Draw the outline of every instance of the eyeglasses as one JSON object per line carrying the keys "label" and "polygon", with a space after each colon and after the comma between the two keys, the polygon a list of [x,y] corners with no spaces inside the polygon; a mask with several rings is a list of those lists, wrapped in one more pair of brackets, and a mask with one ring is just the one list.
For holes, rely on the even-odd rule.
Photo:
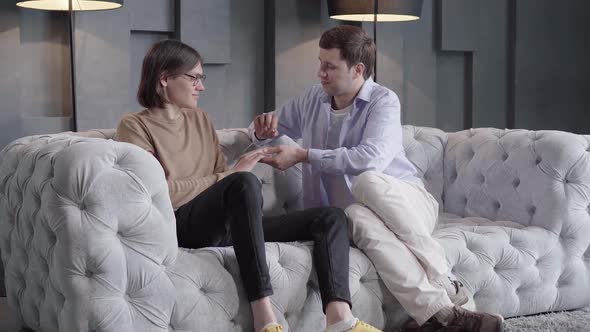
{"label": "eyeglasses", "polygon": [[198,74],[195,76],[188,74],[185,73],[184,76],[188,77],[193,86],[196,86],[199,82],[203,85],[206,79],[206,75],[204,74]]}

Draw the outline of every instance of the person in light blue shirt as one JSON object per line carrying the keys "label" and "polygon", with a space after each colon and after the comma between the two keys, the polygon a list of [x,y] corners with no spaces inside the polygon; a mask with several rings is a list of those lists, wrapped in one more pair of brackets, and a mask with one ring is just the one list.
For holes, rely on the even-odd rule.
{"label": "person in light blue shirt", "polygon": [[[356,176],[366,171],[376,171],[409,181],[420,182],[414,167],[405,156],[402,145],[402,130],[400,120],[400,104],[397,95],[392,91],[375,83],[372,78],[366,80],[357,80],[358,93],[343,95],[329,95],[338,88],[338,84],[327,79],[320,84],[313,86],[305,93],[288,101],[275,112],[262,115],[255,121],[255,126],[261,127],[263,121],[277,121],[277,127],[271,137],[278,135],[286,135],[294,139],[302,139],[302,148],[281,146],[269,151],[277,154],[272,165],[283,170],[299,162],[303,162],[303,186],[304,208],[332,205],[345,208],[353,202],[349,187]],[[328,58],[320,65],[328,70],[331,65],[329,56],[335,56],[337,49],[328,51],[320,50],[320,58]],[[259,129],[252,132],[253,139],[259,142],[258,138],[269,138],[269,134]],[[361,78],[364,65],[360,62],[357,66]],[[331,123],[341,121],[336,130],[332,131]],[[341,187],[341,191],[331,189]],[[261,137],[257,137],[258,131]]]}
{"label": "person in light blue shirt", "polygon": [[449,272],[443,248],[431,236],[438,217],[438,203],[426,190],[413,165],[406,157],[403,146],[399,99],[393,91],[376,83],[371,79],[375,58],[375,44],[360,27],[342,25],[326,31],[320,39],[318,76],[320,84],[313,86],[303,94],[293,98],[274,111],[257,116],[248,131],[255,145],[264,145],[281,134],[303,142],[301,147],[282,145],[264,148],[264,152],[270,155],[260,160],[282,170],[302,162],[303,176],[303,204],[305,208],[331,206],[346,209],[354,242],[371,260],[389,290],[415,320],[406,326],[406,330],[419,331],[429,319],[443,330],[468,331],[470,326],[479,326],[475,331],[496,331],[501,328],[502,318],[495,315],[468,311],[458,306],[467,303],[467,295],[460,282],[447,278]]}

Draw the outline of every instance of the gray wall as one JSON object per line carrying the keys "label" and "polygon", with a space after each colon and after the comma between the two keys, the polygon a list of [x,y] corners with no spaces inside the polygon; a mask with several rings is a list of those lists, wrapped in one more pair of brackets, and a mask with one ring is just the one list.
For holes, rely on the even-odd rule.
{"label": "gray wall", "polygon": [[[588,134],[589,117],[587,95],[590,77],[590,43],[588,38],[590,2],[583,0],[425,0],[421,19],[415,22],[378,24],[378,81],[392,89],[401,97],[403,123],[438,127],[449,131],[472,127],[514,127],[534,129],[559,129]],[[180,38],[200,50],[205,57],[208,78],[200,106],[211,113],[217,127],[245,127],[256,113],[269,110],[316,82],[318,43],[321,32],[340,22],[329,19],[325,0],[127,0],[123,9],[103,12],[78,13],[76,17],[77,86],[79,130],[114,127],[122,114],[141,109],[134,100],[142,57],[153,42],[170,37]],[[68,130],[71,110],[69,83],[69,63],[66,14],[16,8],[14,1],[0,1],[0,147],[18,137],[40,133],[50,133]],[[362,24],[364,28],[372,35],[372,24]]]}
{"label": "gray wall", "polygon": [[[141,110],[135,99],[142,58],[150,45],[155,41],[167,38],[178,38],[197,48],[205,58],[206,88],[199,105],[211,114],[217,127],[242,127],[248,125],[254,115],[261,112],[264,107],[264,0],[210,0],[206,1],[180,0],[126,0],[123,8],[110,11],[76,13],[76,75],[78,131],[96,128],[114,128],[123,113]],[[0,148],[16,138],[28,135],[66,131],[70,129],[71,106],[68,34],[66,13],[22,9],[15,6],[16,1],[0,1],[0,98],[2,102],[0,109]]]}
{"label": "gray wall", "polygon": [[579,132],[590,133],[590,19],[590,0],[570,0],[558,2],[549,0],[518,0],[516,4],[516,35],[517,45],[516,49],[515,120],[517,128],[524,126],[533,129],[551,128]]}
{"label": "gray wall", "polygon": [[[425,0],[420,21],[400,23],[377,23],[378,64],[378,82],[396,91],[402,103],[402,121],[408,124],[437,127],[449,131],[472,127],[512,127],[532,129],[556,129],[590,134],[590,101],[584,98],[590,84],[590,36],[590,2],[583,0],[554,1],[544,0]],[[293,0],[272,0],[283,7],[275,10],[275,102],[279,104],[316,81],[315,74],[317,67],[317,42],[322,31],[335,22],[328,19],[324,1]],[[363,27],[372,35],[373,23],[363,23]],[[267,110],[275,105],[266,105]]]}

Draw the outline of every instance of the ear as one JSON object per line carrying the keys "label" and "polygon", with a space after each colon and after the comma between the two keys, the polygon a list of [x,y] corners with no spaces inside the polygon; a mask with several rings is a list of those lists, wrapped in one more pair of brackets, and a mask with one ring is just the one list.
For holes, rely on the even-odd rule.
{"label": "ear", "polygon": [[168,76],[166,72],[162,72],[160,75],[159,81],[162,87],[167,87],[167,82]]}
{"label": "ear", "polygon": [[363,76],[363,75],[365,71],[365,67],[364,63],[357,63],[357,64],[353,66],[355,77],[355,78],[359,76]]}

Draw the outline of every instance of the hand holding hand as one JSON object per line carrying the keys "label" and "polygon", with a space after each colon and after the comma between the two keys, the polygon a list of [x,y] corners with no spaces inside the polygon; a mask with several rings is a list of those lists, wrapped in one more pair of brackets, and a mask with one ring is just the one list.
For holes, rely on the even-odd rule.
{"label": "hand holding hand", "polygon": [[272,138],[278,136],[278,118],[273,111],[269,113],[265,113],[257,116],[254,121],[255,134],[258,139],[261,140]]}
{"label": "hand holding hand", "polygon": [[278,145],[278,146],[263,148],[264,157],[260,159],[260,162],[268,164],[275,168],[282,170],[285,170],[300,162],[306,162],[308,159],[308,151],[299,147],[286,145]]}
{"label": "hand holding hand", "polygon": [[236,171],[244,172],[248,172],[252,170],[257,163],[263,158],[267,156],[263,151],[265,149],[261,148],[262,149],[257,149],[241,155],[239,159],[232,169]]}

